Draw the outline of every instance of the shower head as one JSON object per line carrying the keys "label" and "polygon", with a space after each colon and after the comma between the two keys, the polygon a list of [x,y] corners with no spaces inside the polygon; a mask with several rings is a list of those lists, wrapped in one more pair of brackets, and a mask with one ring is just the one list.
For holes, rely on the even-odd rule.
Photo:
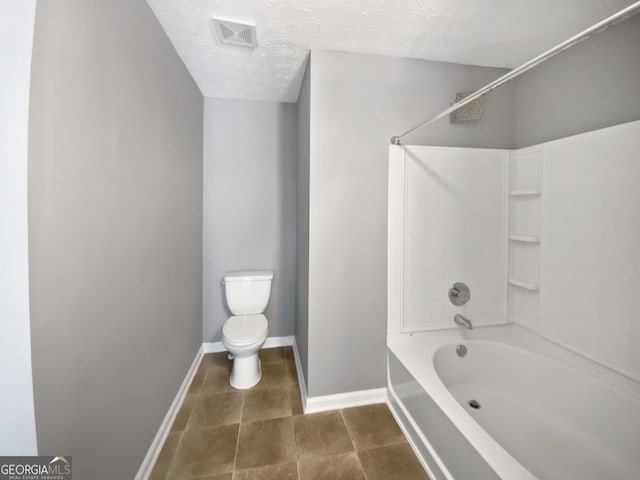
{"label": "shower head", "polygon": [[[451,122],[459,122],[477,120],[481,117],[486,101],[486,94],[483,95],[454,111],[450,115]],[[457,92],[454,104],[460,101],[474,92]]]}

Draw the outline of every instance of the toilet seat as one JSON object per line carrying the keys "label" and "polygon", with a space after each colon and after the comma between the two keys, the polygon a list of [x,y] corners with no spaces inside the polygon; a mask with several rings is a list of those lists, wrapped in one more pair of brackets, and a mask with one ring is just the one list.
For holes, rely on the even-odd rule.
{"label": "toilet seat", "polygon": [[223,334],[224,338],[228,343],[239,346],[249,345],[266,337],[268,329],[268,322],[265,316],[261,314],[251,315],[233,316],[228,319],[223,326]]}

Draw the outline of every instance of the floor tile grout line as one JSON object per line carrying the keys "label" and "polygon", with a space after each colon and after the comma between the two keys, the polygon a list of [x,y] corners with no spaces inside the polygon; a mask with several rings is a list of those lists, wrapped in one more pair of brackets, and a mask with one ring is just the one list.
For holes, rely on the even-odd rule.
{"label": "floor tile grout line", "polygon": [[298,447],[298,442],[296,432],[293,415],[292,414],[289,418],[291,419],[291,423],[293,432],[293,436],[294,444],[296,451],[296,462],[298,473],[298,478],[300,478],[300,470],[299,466],[300,458],[300,451]]}
{"label": "floor tile grout line", "polygon": [[236,470],[237,458],[239,449],[239,445],[242,423],[242,418],[244,411],[246,392],[243,392],[242,401],[240,422],[238,424],[238,431],[234,459],[232,475],[232,480],[236,478]]}
{"label": "floor tile grout line", "polygon": [[361,471],[365,480],[368,480],[368,478],[359,456],[359,450],[356,445],[356,443],[354,439],[345,416],[344,415],[344,409],[340,409],[340,413],[346,428],[347,432],[352,443],[357,461],[360,466]]}
{"label": "floor tile grout line", "polygon": [[339,411],[344,424],[353,447],[354,451],[358,452],[358,449],[355,440],[345,416],[344,415],[344,409],[340,409]]}
{"label": "floor tile grout line", "polygon": [[259,420],[250,421],[245,424],[259,423],[263,423],[278,420],[285,420],[289,419],[291,422],[292,430],[294,437],[294,446],[296,450],[295,460],[282,461],[277,463],[270,463],[262,465],[258,465],[237,470],[236,466],[237,460],[237,452],[236,455],[236,460],[234,463],[234,470],[233,475],[235,479],[235,473],[242,471],[272,467],[275,467],[279,465],[283,465],[295,462],[297,467],[298,454],[297,443],[295,440],[295,431],[293,427],[293,416],[289,414],[289,416]]}
{"label": "floor tile grout line", "polygon": [[[180,431],[175,431],[180,435],[177,443],[168,465],[166,473],[163,477],[166,479],[171,469],[171,465],[172,465],[177,455],[180,446],[184,437],[192,414],[195,407],[195,404],[190,411],[186,422],[184,428]],[[189,390],[194,380],[193,379],[183,399],[178,412],[183,408],[184,403],[186,399],[189,394]],[[196,370],[196,376],[198,371],[201,367],[203,362],[204,356],[199,360],[200,361]],[[175,432],[172,432],[170,428],[169,434],[165,440],[162,447],[163,449],[170,434]],[[197,392],[192,394],[198,397],[200,393],[200,387]],[[175,417],[174,422],[175,424]],[[156,461],[157,464],[157,458]],[[155,469],[155,463],[154,466]]]}
{"label": "floor tile grout line", "polygon": [[359,451],[356,450],[355,455],[356,453],[356,458],[361,469],[364,479],[364,480],[368,480],[368,477],[361,460],[359,455]]}
{"label": "floor tile grout line", "polygon": [[[197,393],[193,394],[195,397],[193,400],[193,404],[186,419],[184,427],[182,431],[184,432],[185,431],[189,428],[191,419],[198,403],[200,399],[201,393],[199,390]],[[184,404],[184,400],[182,406],[181,404],[181,409]],[[186,401],[186,397],[185,395],[185,399]]]}
{"label": "floor tile grout line", "polygon": [[243,391],[243,399],[241,407],[240,415],[240,419],[239,423],[241,424],[244,423],[245,412],[245,408],[247,403],[247,395],[248,391]]}
{"label": "floor tile grout line", "polygon": [[[344,409],[339,409],[346,427],[347,431],[354,446],[354,450],[355,452],[363,474],[366,480],[369,479],[368,478],[361,460],[359,453],[362,452],[382,448],[386,448],[391,446],[402,445],[408,442],[403,433],[402,436],[402,440],[397,442],[385,443],[381,445],[377,445],[360,448],[356,445],[352,431],[346,418],[344,414]],[[349,407],[352,408],[359,408],[357,407]]]}
{"label": "floor tile grout line", "polygon": [[[297,461],[284,461],[278,463],[259,465],[236,470],[235,469],[233,474],[235,479],[235,473],[239,473],[246,472],[254,470],[263,470],[290,464],[293,463],[297,463]],[[207,476],[205,477],[189,477],[189,480],[199,480],[202,478],[210,478]]]}
{"label": "floor tile grout line", "polygon": [[[393,423],[398,427],[400,435],[400,440],[387,442],[377,445],[363,446],[362,448],[358,448],[355,444],[355,439],[354,441],[354,445],[357,451],[362,451],[385,447],[393,445],[399,445],[404,443],[408,443],[408,440],[404,433],[400,430],[396,420],[393,418]],[[348,409],[355,409],[369,406],[382,405],[386,404],[380,403],[381,404],[364,405],[360,407],[351,407],[345,408]],[[343,417],[348,430],[351,435],[351,431],[349,425],[343,412]],[[342,409],[341,413],[344,409]]]}
{"label": "floor tile grout line", "polygon": [[[166,471],[162,478],[166,480],[171,469],[171,465],[172,465],[176,457],[176,454],[181,443],[182,439],[184,435],[184,431],[180,431],[178,432],[174,432],[179,434],[180,435],[177,443],[173,453],[172,454]],[[156,461],[151,471],[153,474],[153,470],[157,464],[157,458]],[[162,447],[163,448],[164,448],[166,444],[166,439]],[[168,440],[168,435],[167,438]]]}

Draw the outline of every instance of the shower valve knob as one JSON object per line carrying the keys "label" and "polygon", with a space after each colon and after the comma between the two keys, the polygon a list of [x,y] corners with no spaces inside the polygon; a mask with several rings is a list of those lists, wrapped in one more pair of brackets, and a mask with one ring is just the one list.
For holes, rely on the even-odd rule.
{"label": "shower valve knob", "polygon": [[448,295],[450,300],[454,305],[459,306],[466,304],[470,299],[470,292],[469,287],[465,284],[461,282],[456,282],[449,290]]}

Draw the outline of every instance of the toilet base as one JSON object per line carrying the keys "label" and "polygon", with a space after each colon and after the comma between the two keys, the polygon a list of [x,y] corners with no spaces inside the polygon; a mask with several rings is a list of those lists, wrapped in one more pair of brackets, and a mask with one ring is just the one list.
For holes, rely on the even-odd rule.
{"label": "toilet base", "polygon": [[256,385],[261,379],[262,372],[261,369],[261,363],[258,356],[258,351],[254,355],[239,357],[234,355],[232,371],[230,379],[230,385],[236,389],[247,389]]}

